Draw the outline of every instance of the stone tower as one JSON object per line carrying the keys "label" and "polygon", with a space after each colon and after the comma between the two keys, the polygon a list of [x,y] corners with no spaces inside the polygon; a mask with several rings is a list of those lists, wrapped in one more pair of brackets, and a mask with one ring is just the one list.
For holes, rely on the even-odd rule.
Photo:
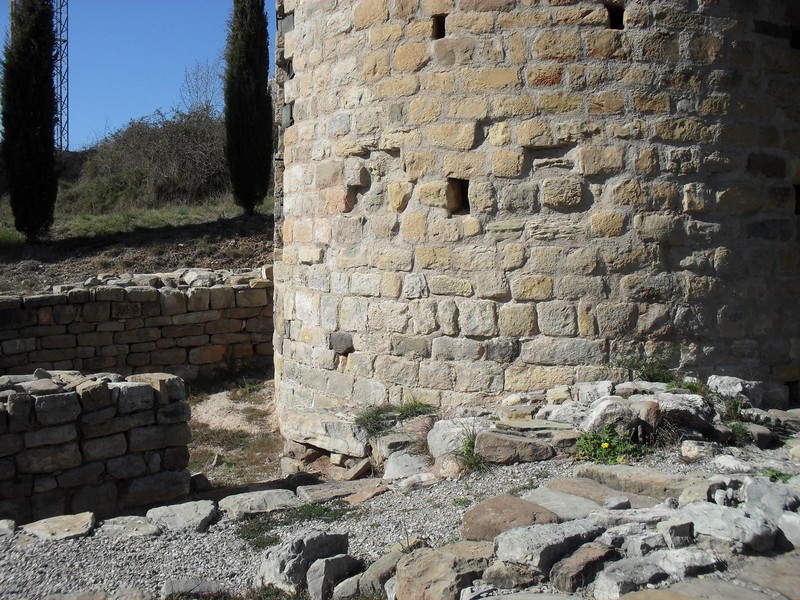
{"label": "stone tower", "polygon": [[799,160],[800,156],[800,6],[790,0],[612,0],[279,0],[278,73],[283,126],[282,259],[276,262],[275,347],[277,398],[285,437],[356,456],[367,450],[345,423],[357,407],[417,399],[441,406],[495,402],[506,395],[597,378],[614,355],[674,349],[674,365],[701,376],[712,372],[795,384],[800,378]]}

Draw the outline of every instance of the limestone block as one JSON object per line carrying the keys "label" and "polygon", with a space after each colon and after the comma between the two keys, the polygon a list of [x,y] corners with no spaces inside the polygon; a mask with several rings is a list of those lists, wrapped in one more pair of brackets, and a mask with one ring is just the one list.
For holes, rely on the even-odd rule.
{"label": "limestone block", "polygon": [[510,495],[500,495],[481,502],[465,512],[462,518],[462,536],[464,540],[479,541],[493,541],[498,534],[513,528],[537,524],[550,523],[556,523],[560,521],[559,517],[550,511],[535,504]]}
{"label": "limestone block", "polygon": [[661,140],[669,142],[698,143],[707,143],[713,141],[713,130],[698,120],[689,118],[663,118],[656,121],[653,126],[654,136],[654,140]]}
{"label": "limestone block", "polygon": [[387,4],[386,0],[361,0],[355,7],[353,12],[355,29],[360,30],[378,24],[387,20],[389,16]]}
{"label": "limestone block", "polygon": [[609,175],[614,174],[620,171],[624,168],[624,153],[622,147],[608,146],[584,146],[579,149],[579,163],[581,172],[585,175]]}
{"label": "limestone block", "polygon": [[539,328],[542,333],[546,335],[559,336],[573,336],[577,334],[577,320],[575,307],[572,303],[561,301],[541,302],[537,306]]}
{"label": "limestone block", "polygon": [[142,382],[129,382],[110,383],[109,386],[112,396],[117,398],[118,410],[120,414],[126,414],[149,409],[153,407],[154,401],[154,392],[152,387],[148,383]]}
{"label": "limestone block", "polygon": [[410,42],[399,45],[395,50],[393,61],[393,68],[400,71],[416,71],[422,68],[430,59],[427,42]]}
{"label": "limestone block", "polygon": [[567,211],[576,209],[583,203],[583,187],[580,179],[569,177],[562,178],[553,178],[545,179],[542,183],[540,198],[543,205],[559,211]]}
{"label": "limestone block", "polygon": [[497,325],[496,306],[494,302],[484,301],[465,301],[458,304],[459,311],[458,322],[461,333],[466,336],[491,336],[497,334]]}
{"label": "limestone block", "polygon": [[545,119],[531,119],[522,122],[518,126],[516,131],[518,144],[525,148],[529,148],[534,150],[551,148],[556,146],[548,123]]}
{"label": "limestone block", "polygon": [[130,451],[137,452],[158,449],[175,446],[183,446],[188,444],[191,440],[191,431],[188,425],[181,423],[180,424],[151,426],[142,427],[131,430],[128,435],[128,442]]}
{"label": "limestone block", "polygon": [[492,172],[497,177],[509,177],[511,178],[520,176],[522,172],[523,162],[524,157],[521,153],[513,151],[503,150],[497,150],[493,153],[492,160]]}
{"label": "limestone block", "polygon": [[123,506],[134,507],[164,502],[177,499],[188,495],[190,484],[190,475],[187,470],[181,471],[166,471],[135,479],[129,482],[124,491],[121,500]]}
{"label": "limestone block", "polygon": [[543,365],[572,365],[601,364],[607,359],[606,344],[604,340],[591,340],[549,337],[545,335],[539,335],[533,340],[522,344],[521,355],[522,360],[527,363]]}
{"label": "limestone block", "polygon": [[413,189],[413,185],[409,182],[392,182],[387,187],[387,204],[390,209],[399,212],[404,211],[409,200],[410,200]]}
{"label": "limestone block", "polygon": [[546,300],[552,298],[553,294],[553,281],[552,277],[543,275],[535,275],[517,278],[511,281],[511,291],[512,297],[516,300]]}
{"label": "limestone block", "polygon": [[500,307],[498,323],[500,335],[515,337],[526,337],[534,335],[538,332],[537,316],[536,307],[531,304],[505,304]]}
{"label": "limestone block", "polygon": [[590,216],[590,223],[592,235],[596,237],[617,237],[623,235],[625,231],[626,214],[620,212],[604,211],[595,213]]}
{"label": "limestone block", "polygon": [[458,278],[442,275],[434,275],[427,279],[429,289],[431,293],[440,295],[457,296],[471,296],[473,293],[473,288],[471,283],[468,279]]}
{"label": "limestone block", "polygon": [[447,149],[464,151],[472,149],[475,143],[477,130],[474,122],[470,123],[432,125],[425,128],[425,135],[428,143],[434,146]]}
{"label": "limestone block", "polygon": [[84,459],[88,461],[101,460],[123,455],[127,450],[127,441],[123,432],[110,436],[83,441],[81,445]]}
{"label": "limestone block", "polygon": [[317,559],[347,553],[348,541],[346,534],[330,534],[315,530],[300,531],[290,539],[270,549],[264,553],[256,578],[256,585],[263,586],[272,585],[293,594],[305,585],[307,572],[309,568]]}
{"label": "limestone block", "polygon": [[17,470],[22,473],[50,473],[76,467],[80,465],[82,461],[81,454],[76,443],[27,449],[15,456]]}
{"label": "limestone block", "polygon": [[541,59],[548,59],[565,61],[570,60],[577,60],[580,54],[581,46],[580,34],[576,31],[557,29],[558,30],[544,31],[538,35],[533,44],[533,49]]}

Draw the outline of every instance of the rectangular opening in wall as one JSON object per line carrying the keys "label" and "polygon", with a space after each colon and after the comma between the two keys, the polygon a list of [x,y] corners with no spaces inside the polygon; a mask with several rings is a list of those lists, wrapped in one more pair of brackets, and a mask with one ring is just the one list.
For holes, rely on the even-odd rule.
{"label": "rectangular opening in wall", "polygon": [[285,104],[282,108],[282,120],[281,125],[284,130],[294,124],[293,109],[293,104]]}
{"label": "rectangular opening in wall", "polygon": [[624,30],[624,10],[623,6],[608,2],[604,4],[609,16],[609,28],[615,30]]}
{"label": "rectangular opening in wall", "polygon": [[446,33],[446,25],[445,27],[446,16],[445,14],[435,15],[432,18],[432,39],[441,39],[445,37]]}
{"label": "rectangular opening in wall", "polygon": [[794,208],[794,215],[800,215],[800,184],[793,185],[795,193]]}
{"label": "rectangular opening in wall", "polygon": [[290,60],[287,60],[285,66],[286,80],[290,80],[293,79],[295,74],[293,68],[293,62],[290,58]]}
{"label": "rectangular opening in wall", "polygon": [[792,28],[791,32],[790,43],[790,47],[794,49],[800,49],[800,29],[796,29]]}
{"label": "rectangular opening in wall", "polygon": [[452,178],[448,178],[448,190],[447,188],[448,204],[452,214],[470,214],[469,198],[469,180]]}

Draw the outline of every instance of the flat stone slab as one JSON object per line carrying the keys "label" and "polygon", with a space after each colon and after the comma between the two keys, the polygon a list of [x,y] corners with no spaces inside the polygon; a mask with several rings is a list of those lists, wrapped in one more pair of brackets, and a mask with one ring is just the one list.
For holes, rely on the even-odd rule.
{"label": "flat stone slab", "polygon": [[584,518],[593,512],[599,510],[603,507],[597,503],[578,496],[561,492],[544,487],[540,487],[523,494],[522,499],[533,503],[543,507],[556,514],[562,519],[566,521]]}
{"label": "flat stone slab", "polygon": [[247,515],[264,513],[301,506],[305,502],[289,490],[277,489],[244,493],[226,497],[219,501],[219,508],[230,519],[237,520]]}
{"label": "flat stone slab", "polygon": [[800,590],[800,552],[796,551],[772,558],[759,557],[745,565],[742,571],[738,573],[736,579],[755,585],[766,590],[781,594],[788,598],[797,598],[798,590]]}
{"label": "flat stone slab", "polygon": [[360,492],[369,490],[375,487],[385,485],[381,479],[372,478],[350,481],[334,482],[297,487],[297,495],[300,500],[309,503],[321,503],[351,495]]}
{"label": "flat stone slab", "polygon": [[24,532],[43,540],[51,541],[76,538],[86,536],[93,530],[95,523],[94,513],[90,512],[86,512],[73,515],[66,515],[48,518],[25,525],[22,528]]}
{"label": "flat stone slab", "polygon": [[161,529],[146,517],[132,516],[123,516],[104,520],[98,531],[106,536],[116,538],[152,537],[161,534]]}
{"label": "flat stone slab", "polygon": [[496,429],[532,431],[573,431],[574,427],[568,424],[558,422],[539,419],[506,419],[495,423]]}
{"label": "flat stone slab", "polygon": [[154,508],[147,512],[147,518],[167,529],[174,531],[202,533],[206,531],[210,523],[217,516],[217,511],[213,501],[204,500]]}
{"label": "flat stone slab", "polygon": [[[557,491],[582,497],[601,505],[611,498],[616,498],[621,495],[620,491],[587,478],[576,477],[572,478],[559,478],[548,481],[544,487]],[[653,497],[632,493],[623,494],[630,502],[630,508],[649,508],[655,506],[659,501]]]}
{"label": "flat stone slab", "polygon": [[732,582],[708,578],[701,579],[697,578],[684,580],[671,586],[661,593],[672,593],[674,596],[645,596],[646,592],[639,592],[622,596],[627,600],[682,600],[686,598],[693,600],[718,600],[722,599],[737,600],[772,600],[772,597],[762,593]]}
{"label": "flat stone slab", "polygon": [[492,541],[500,533],[516,527],[526,526],[541,523],[555,523],[560,521],[559,517],[551,511],[534,503],[509,495],[500,495],[485,500],[467,510],[462,517],[462,536],[463,540]]}
{"label": "flat stone slab", "polygon": [[185,579],[167,579],[162,586],[161,597],[166,598],[171,596],[182,597],[190,597],[215,596],[222,594],[225,590],[221,585],[215,582],[203,580],[196,578],[189,578]]}
{"label": "flat stone slab", "polygon": [[659,499],[664,499],[668,497],[679,497],[682,491],[691,484],[705,481],[705,477],[700,474],[689,474],[683,475],[669,474],[653,469],[624,465],[583,465],[575,469],[575,476],[588,478],[623,492],[646,495]]}

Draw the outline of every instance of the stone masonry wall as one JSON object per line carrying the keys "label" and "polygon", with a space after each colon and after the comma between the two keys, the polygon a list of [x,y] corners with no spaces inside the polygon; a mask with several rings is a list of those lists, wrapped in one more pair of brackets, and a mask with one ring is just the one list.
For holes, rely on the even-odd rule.
{"label": "stone masonry wall", "polygon": [[56,515],[92,511],[102,518],[142,506],[181,498],[189,493],[188,448],[191,434],[188,423],[192,409],[185,402],[184,384],[180,378],[166,374],[131,375],[125,380],[118,376],[85,377],[73,372],[38,372],[36,376],[0,376],[0,518],[26,522]]}
{"label": "stone masonry wall", "polygon": [[[25,296],[0,296],[0,373],[32,373],[36,368],[87,371],[111,371],[119,373],[170,372],[189,380],[217,369],[233,369],[248,365],[268,366],[272,356],[272,282],[257,276],[238,276],[235,283],[214,285],[214,274],[190,272],[189,285],[176,273],[174,278],[162,277],[175,287],[168,287],[156,276],[139,276],[138,280],[82,287],[58,286],[53,293]],[[156,280],[160,287],[144,284]]]}
{"label": "stone masonry wall", "polygon": [[285,436],[332,447],[338,410],[415,399],[445,406],[494,401],[505,395],[596,378],[613,355],[679,348],[674,365],[702,376],[712,372],[787,383],[800,379],[798,199],[800,144],[800,12],[796,2],[735,0],[357,0],[279,0],[278,67],[284,105],[283,254],[276,266],[275,360],[278,402]]}

